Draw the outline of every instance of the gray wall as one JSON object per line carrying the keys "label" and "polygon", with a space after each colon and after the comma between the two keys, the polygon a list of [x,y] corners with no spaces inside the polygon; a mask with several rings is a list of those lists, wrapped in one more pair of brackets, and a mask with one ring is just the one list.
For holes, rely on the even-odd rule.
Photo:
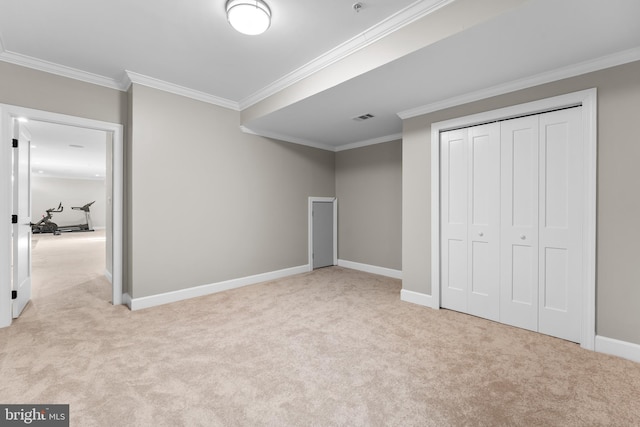
{"label": "gray wall", "polygon": [[[126,288],[134,298],[229,279],[306,264],[307,196],[334,196],[337,186],[344,227],[358,215],[349,209],[349,187],[359,174],[349,170],[352,155],[376,150],[375,146],[336,154],[240,133],[238,126],[240,113],[139,86],[127,93],[0,62],[0,102],[115,123],[132,123],[125,143],[126,163],[127,228],[125,269],[132,286]],[[598,87],[598,155],[597,334],[640,344],[640,286],[640,247],[634,243],[639,239],[640,198],[636,189],[639,179],[640,142],[634,126],[640,106],[640,61],[405,120],[402,147],[402,254],[403,288],[430,295],[430,188],[429,165],[430,123],[593,87]],[[341,235],[340,258],[396,269],[399,259],[361,247],[350,247],[344,229]],[[370,227],[379,229],[380,221]]]}
{"label": "gray wall", "polygon": [[640,177],[640,139],[635,128],[640,110],[640,61],[620,66],[436,112],[404,121],[403,138],[403,289],[431,295],[430,270],[430,129],[431,123],[595,87],[598,91],[597,270],[597,335],[640,344],[640,249],[636,243],[640,238],[640,229],[637,222],[640,217],[640,195],[637,188]]}
{"label": "gray wall", "polygon": [[240,132],[239,112],[134,84],[131,90],[131,143],[129,150],[130,174],[127,185],[129,193],[127,215],[129,224],[128,237],[130,245],[128,254],[129,288],[132,297],[136,298],[278,270],[307,264],[308,196],[335,196],[335,153],[272,140]]}
{"label": "gray wall", "polygon": [[402,270],[402,249],[401,245],[402,227],[402,141],[391,142],[337,152],[336,157],[336,191],[338,199],[338,255],[339,259],[393,269]]}
{"label": "gray wall", "polygon": [[53,213],[52,221],[60,226],[81,224],[86,221],[84,212],[72,209],[73,206],[82,206],[88,202],[96,201],[90,208],[91,217],[94,228],[106,228],[106,191],[105,180],[90,180],[44,177],[34,174],[31,181],[32,213],[32,222],[36,222],[42,218],[47,208],[56,208],[61,201],[64,208],[62,213]]}
{"label": "gray wall", "polygon": [[[79,81],[0,61],[0,103],[35,109],[124,125],[127,121],[127,93],[121,91]],[[112,245],[110,234],[107,232],[107,270],[111,272],[112,260],[110,253]],[[34,218],[43,214],[33,211]]]}
{"label": "gray wall", "polygon": [[124,124],[126,119],[127,96],[124,92],[23,67],[0,61],[0,103],[35,109],[120,124]]}
{"label": "gray wall", "polygon": [[335,196],[335,153],[280,142],[242,133],[239,129],[239,112],[222,108],[136,85],[127,93],[22,67],[0,61],[0,103],[8,104],[116,123],[125,124],[125,275],[124,290],[135,298],[307,264],[307,197],[312,196]]}

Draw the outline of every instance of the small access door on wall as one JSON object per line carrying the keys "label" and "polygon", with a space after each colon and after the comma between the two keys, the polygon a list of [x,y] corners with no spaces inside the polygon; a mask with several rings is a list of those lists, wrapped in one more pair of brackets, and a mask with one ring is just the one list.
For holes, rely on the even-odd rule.
{"label": "small access door on wall", "polygon": [[309,199],[309,270],[330,266],[337,265],[337,198],[311,197]]}

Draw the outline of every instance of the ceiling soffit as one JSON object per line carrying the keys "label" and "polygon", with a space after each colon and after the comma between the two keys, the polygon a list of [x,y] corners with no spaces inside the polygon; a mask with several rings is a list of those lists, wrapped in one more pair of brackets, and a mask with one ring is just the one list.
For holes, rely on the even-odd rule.
{"label": "ceiling soffit", "polygon": [[281,88],[262,100],[253,104],[242,104],[241,124],[249,125],[252,120],[263,116],[314,95],[437,42],[497,16],[526,2],[528,0],[489,0],[481,2],[474,0],[457,0],[453,1],[440,2],[420,16],[410,21],[406,20],[400,25],[382,35],[323,67]]}

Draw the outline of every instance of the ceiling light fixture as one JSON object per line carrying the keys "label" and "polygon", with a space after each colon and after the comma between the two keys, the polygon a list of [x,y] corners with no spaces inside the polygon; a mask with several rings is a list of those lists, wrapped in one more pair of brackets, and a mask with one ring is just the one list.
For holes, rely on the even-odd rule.
{"label": "ceiling light fixture", "polygon": [[227,18],[232,27],[241,33],[249,35],[257,35],[263,33],[269,28],[271,21],[271,11],[265,2],[261,0],[228,0],[226,6]]}

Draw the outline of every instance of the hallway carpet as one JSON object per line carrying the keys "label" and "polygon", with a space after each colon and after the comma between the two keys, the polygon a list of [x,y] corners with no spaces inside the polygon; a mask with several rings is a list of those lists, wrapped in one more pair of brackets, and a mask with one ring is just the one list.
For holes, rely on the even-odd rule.
{"label": "hallway carpet", "polygon": [[0,403],[69,403],[71,426],[623,426],[640,426],[640,364],[588,351],[572,343],[447,310],[434,310],[400,301],[401,281],[338,267],[326,268],[292,277],[135,312],[110,305],[110,286],[103,276],[104,243],[100,234],[42,236],[34,250],[34,299],[11,327],[0,330]]}

